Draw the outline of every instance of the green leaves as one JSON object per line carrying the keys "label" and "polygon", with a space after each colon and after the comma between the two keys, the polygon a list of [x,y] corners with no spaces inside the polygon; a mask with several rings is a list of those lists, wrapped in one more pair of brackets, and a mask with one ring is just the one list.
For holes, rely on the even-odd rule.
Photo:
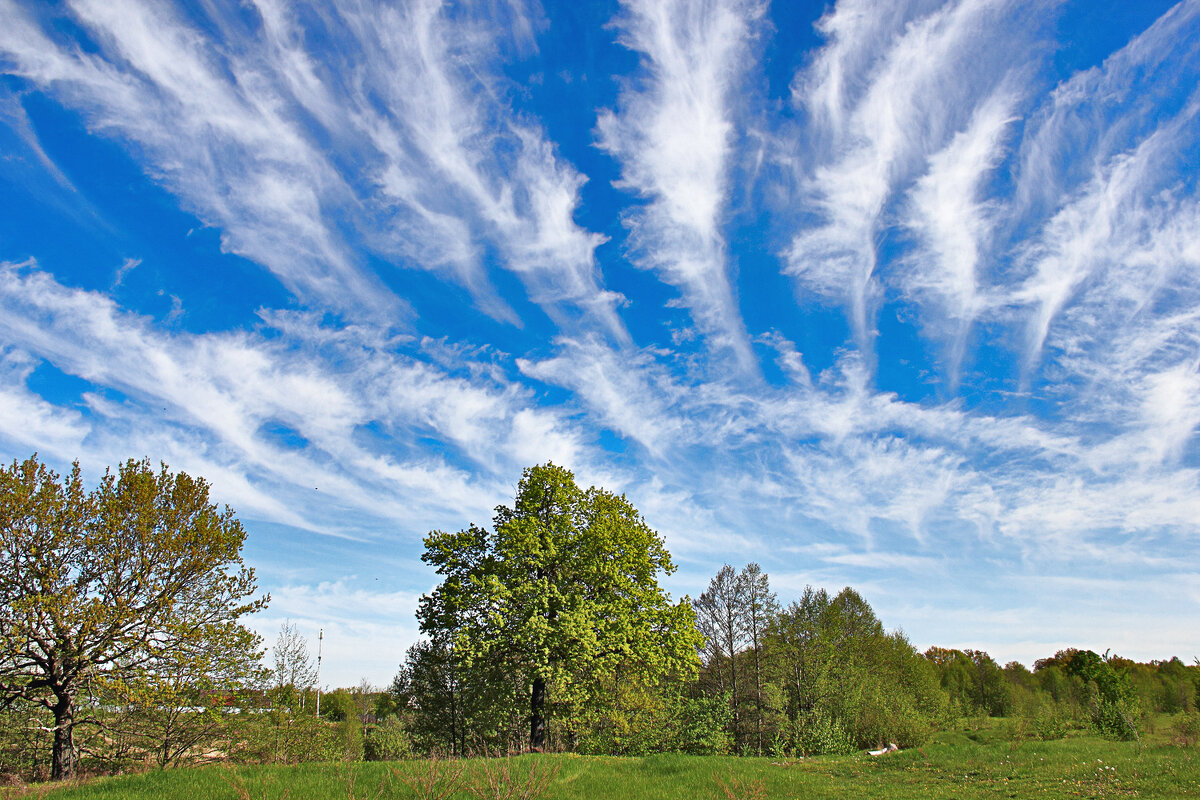
{"label": "green leaves", "polygon": [[94,491],[85,493],[77,463],[64,481],[34,457],[0,469],[0,649],[0,698],[9,703],[20,696],[54,710],[56,718],[55,763],[56,778],[73,769],[73,728],[83,720],[77,717],[76,696],[87,687],[106,686],[130,704],[158,708],[182,704],[188,692],[223,689],[253,676],[258,659],[259,639],[239,624],[239,616],[264,608],[268,598],[257,598],[254,574],[239,557],[246,532],[229,509],[219,510],[209,501],[207,481],[161,467],[156,473],[147,460],[130,460],[105,474]]}
{"label": "green leaves", "polygon": [[[539,682],[548,687],[549,709],[564,719],[596,702],[605,682],[619,671],[653,682],[669,674],[693,676],[699,639],[688,603],[673,603],[657,584],[657,575],[675,570],[664,544],[625,497],[597,488],[580,489],[570,471],[548,464],[525,469],[512,506],[497,507],[492,532],[475,526],[456,533],[432,532],[426,539],[423,560],[444,577],[441,585],[421,599],[418,615],[423,632],[451,647],[456,663],[473,673],[472,680],[497,680],[483,670],[500,666],[514,679],[530,687]],[[535,718],[542,710],[530,708]]]}

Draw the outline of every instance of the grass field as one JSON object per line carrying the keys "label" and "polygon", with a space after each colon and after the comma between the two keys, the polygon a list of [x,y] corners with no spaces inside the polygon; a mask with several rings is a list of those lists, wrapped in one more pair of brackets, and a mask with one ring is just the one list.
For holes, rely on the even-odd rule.
{"label": "grass field", "polygon": [[[766,758],[704,757],[661,755],[642,758],[552,755],[458,762],[413,762],[342,764],[309,764],[292,767],[193,768],[98,779],[82,785],[7,790],[10,797],[42,797],[53,800],[350,800],[435,797],[450,799],[544,797],[548,800],[675,800],[791,798],[1095,798],[1200,798],[1200,753],[1199,749],[1111,742],[1091,737],[1075,737],[1060,741],[1012,743],[986,731],[944,733],[926,747],[875,757],[863,755],[785,761]],[[519,794],[531,776],[547,783],[544,794]],[[438,790],[448,790],[444,778],[458,769],[460,789],[441,795]]]}

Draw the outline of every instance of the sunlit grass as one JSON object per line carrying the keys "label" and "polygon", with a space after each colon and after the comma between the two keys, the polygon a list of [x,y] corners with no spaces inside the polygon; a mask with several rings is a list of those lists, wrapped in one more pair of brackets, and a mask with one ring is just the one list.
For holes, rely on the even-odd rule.
{"label": "sunlit grass", "polygon": [[[927,746],[878,757],[863,755],[806,759],[699,757],[668,754],[637,758],[554,755],[518,757],[512,775],[551,774],[543,797],[552,800],[599,798],[606,800],[693,800],[739,798],[958,798],[1033,797],[1090,798],[1113,797],[1164,798],[1200,797],[1200,749],[1118,742],[1080,736],[1049,742],[1006,740],[1003,725],[987,725],[942,734]],[[54,800],[254,800],[396,800],[421,796],[410,782],[398,778],[430,769],[423,761],[388,764],[310,764],[291,767],[207,767],[104,778],[79,786],[55,788],[45,796]],[[465,761],[457,790],[443,796],[455,799],[502,796],[494,786],[488,794],[484,762]],[[522,797],[514,786],[509,797]]]}

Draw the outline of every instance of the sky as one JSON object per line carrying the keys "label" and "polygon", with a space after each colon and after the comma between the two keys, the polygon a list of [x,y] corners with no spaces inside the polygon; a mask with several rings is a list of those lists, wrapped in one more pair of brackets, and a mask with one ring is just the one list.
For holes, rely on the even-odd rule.
{"label": "sky", "polygon": [[323,653],[323,686],[387,685],[418,632],[413,611],[438,578],[420,559],[423,535],[489,522],[528,466],[553,460],[581,482],[626,494],[665,541],[679,568],[661,583],[676,598],[699,595],[722,564],[760,563],[784,604],[810,586],[858,589],[888,629],[902,629],[916,647],[972,647],[1027,664],[1069,645],[1141,659],[1200,657],[1200,89],[1200,0],[776,0],[493,0],[306,3],[288,0],[0,0],[0,460],[39,457],[61,472],[77,459],[92,484],[108,465],[143,457],[207,479],[249,531],[243,553],[272,603],[249,622],[269,644],[288,619]]}

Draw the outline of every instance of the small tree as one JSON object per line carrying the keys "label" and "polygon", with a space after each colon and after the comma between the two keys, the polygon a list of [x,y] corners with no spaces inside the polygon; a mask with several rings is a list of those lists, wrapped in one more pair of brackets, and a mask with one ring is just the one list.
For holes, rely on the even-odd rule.
{"label": "small tree", "polygon": [[220,642],[212,636],[190,642],[181,642],[179,647],[157,656],[134,674],[111,670],[97,681],[103,699],[120,705],[123,710],[106,723],[107,739],[115,735],[132,740],[152,754],[158,766],[165,767],[181,763],[213,760],[213,746],[228,731],[230,715],[245,698],[243,689],[261,684],[265,676],[257,646],[258,636],[241,626],[233,626],[220,634]]}
{"label": "small tree", "polygon": [[745,572],[737,573],[732,566],[725,564],[710,582],[708,589],[692,602],[696,617],[697,627],[704,638],[705,668],[716,678],[717,692],[729,696],[731,733],[736,747],[741,745],[738,656],[748,642],[748,607],[747,576]]}
{"label": "small tree", "polygon": [[296,625],[289,620],[285,620],[282,624],[272,651],[274,666],[272,673],[272,684],[275,690],[276,700],[289,707],[296,706],[302,708],[306,692],[316,685],[317,676],[305,639],[299,632]]}
{"label": "small tree", "polygon": [[136,684],[154,676],[157,667],[201,651],[257,650],[258,638],[245,633],[238,618],[263,608],[268,598],[250,599],[257,592],[253,571],[243,565],[240,552],[246,533],[229,508],[221,512],[209,500],[205,480],[170,472],[164,464],[156,474],[147,461],[128,461],[114,474],[108,469],[96,490],[85,492],[77,462],[64,481],[34,457],[0,470],[0,663],[0,702],[30,701],[47,708],[53,715],[52,778],[70,777],[77,764],[76,727],[90,720],[79,698],[98,682]]}
{"label": "small tree", "polygon": [[746,631],[753,658],[755,718],[755,748],[760,755],[763,751],[764,692],[763,681],[763,644],[767,626],[778,612],[779,608],[775,593],[770,590],[768,576],[757,563],[750,563],[741,572],[744,580],[746,599],[745,613]]}

